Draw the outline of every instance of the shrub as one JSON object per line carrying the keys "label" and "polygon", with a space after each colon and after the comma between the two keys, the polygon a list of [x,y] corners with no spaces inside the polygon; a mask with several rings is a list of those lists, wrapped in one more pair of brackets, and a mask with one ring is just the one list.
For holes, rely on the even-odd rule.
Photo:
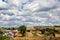
{"label": "shrub", "polygon": [[30,30],[27,30],[27,32],[30,32]]}
{"label": "shrub", "polygon": [[9,40],[10,38],[6,36],[0,36],[0,40]]}
{"label": "shrub", "polygon": [[43,30],[40,30],[43,35],[45,33],[45,29],[41,29]]}

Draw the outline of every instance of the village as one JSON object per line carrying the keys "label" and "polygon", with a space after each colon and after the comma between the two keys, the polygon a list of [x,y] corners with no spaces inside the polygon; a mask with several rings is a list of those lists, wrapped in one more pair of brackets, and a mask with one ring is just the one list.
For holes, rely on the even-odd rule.
{"label": "village", "polygon": [[[37,27],[35,26],[35,27],[26,27],[26,26],[24,26],[24,25],[20,26],[20,28],[0,28],[0,40],[60,40],[60,27],[57,26],[57,27],[48,27],[46,26],[46,27],[40,27],[40,26],[38,26]],[[25,28],[26,27],[26,28]],[[6,38],[5,37],[6,37]],[[5,39],[4,39],[5,38]]]}

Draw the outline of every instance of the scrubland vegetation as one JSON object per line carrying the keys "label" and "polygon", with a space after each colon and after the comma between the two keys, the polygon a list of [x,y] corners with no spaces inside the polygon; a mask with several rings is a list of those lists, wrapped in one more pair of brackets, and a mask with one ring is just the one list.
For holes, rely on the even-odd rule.
{"label": "scrubland vegetation", "polygon": [[[60,26],[58,27],[59,26],[49,27],[35,27],[31,28],[24,26],[26,25],[22,25],[17,28],[0,28],[0,40],[60,40]],[[17,33],[17,35],[12,36],[14,37],[7,36],[3,36],[3,31],[5,30],[9,30],[13,31],[14,30],[18,30]]]}

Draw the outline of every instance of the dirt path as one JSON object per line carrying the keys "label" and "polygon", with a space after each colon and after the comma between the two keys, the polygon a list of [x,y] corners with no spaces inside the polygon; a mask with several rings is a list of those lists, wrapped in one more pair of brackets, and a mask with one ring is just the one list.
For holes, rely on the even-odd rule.
{"label": "dirt path", "polygon": [[33,37],[33,34],[31,32],[27,32],[27,35],[25,36],[29,37]]}
{"label": "dirt path", "polygon": [[26,39],[29,40],[33,40],[34,38],[33,34],[31,32],[27,32]]}

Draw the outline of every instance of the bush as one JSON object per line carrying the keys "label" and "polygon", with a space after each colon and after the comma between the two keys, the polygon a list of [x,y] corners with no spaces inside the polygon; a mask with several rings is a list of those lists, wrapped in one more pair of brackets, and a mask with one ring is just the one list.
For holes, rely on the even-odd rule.
{"label": "bush", "polygon": [[41,29],[43,30],[40,30],[43,35],[45,33],[45,29]]}
{"label": "bush", "polygon": [[27,32],[30,32],[30,30],[27,30]]}
{"label": "bush", "polygon": [[9,40],[10,38],[6,36],[0,36],[0,40]]}
{"label": "bush", "polygon": [[37,36],[36,31],[34,31],[31,33],[35,36]]}

